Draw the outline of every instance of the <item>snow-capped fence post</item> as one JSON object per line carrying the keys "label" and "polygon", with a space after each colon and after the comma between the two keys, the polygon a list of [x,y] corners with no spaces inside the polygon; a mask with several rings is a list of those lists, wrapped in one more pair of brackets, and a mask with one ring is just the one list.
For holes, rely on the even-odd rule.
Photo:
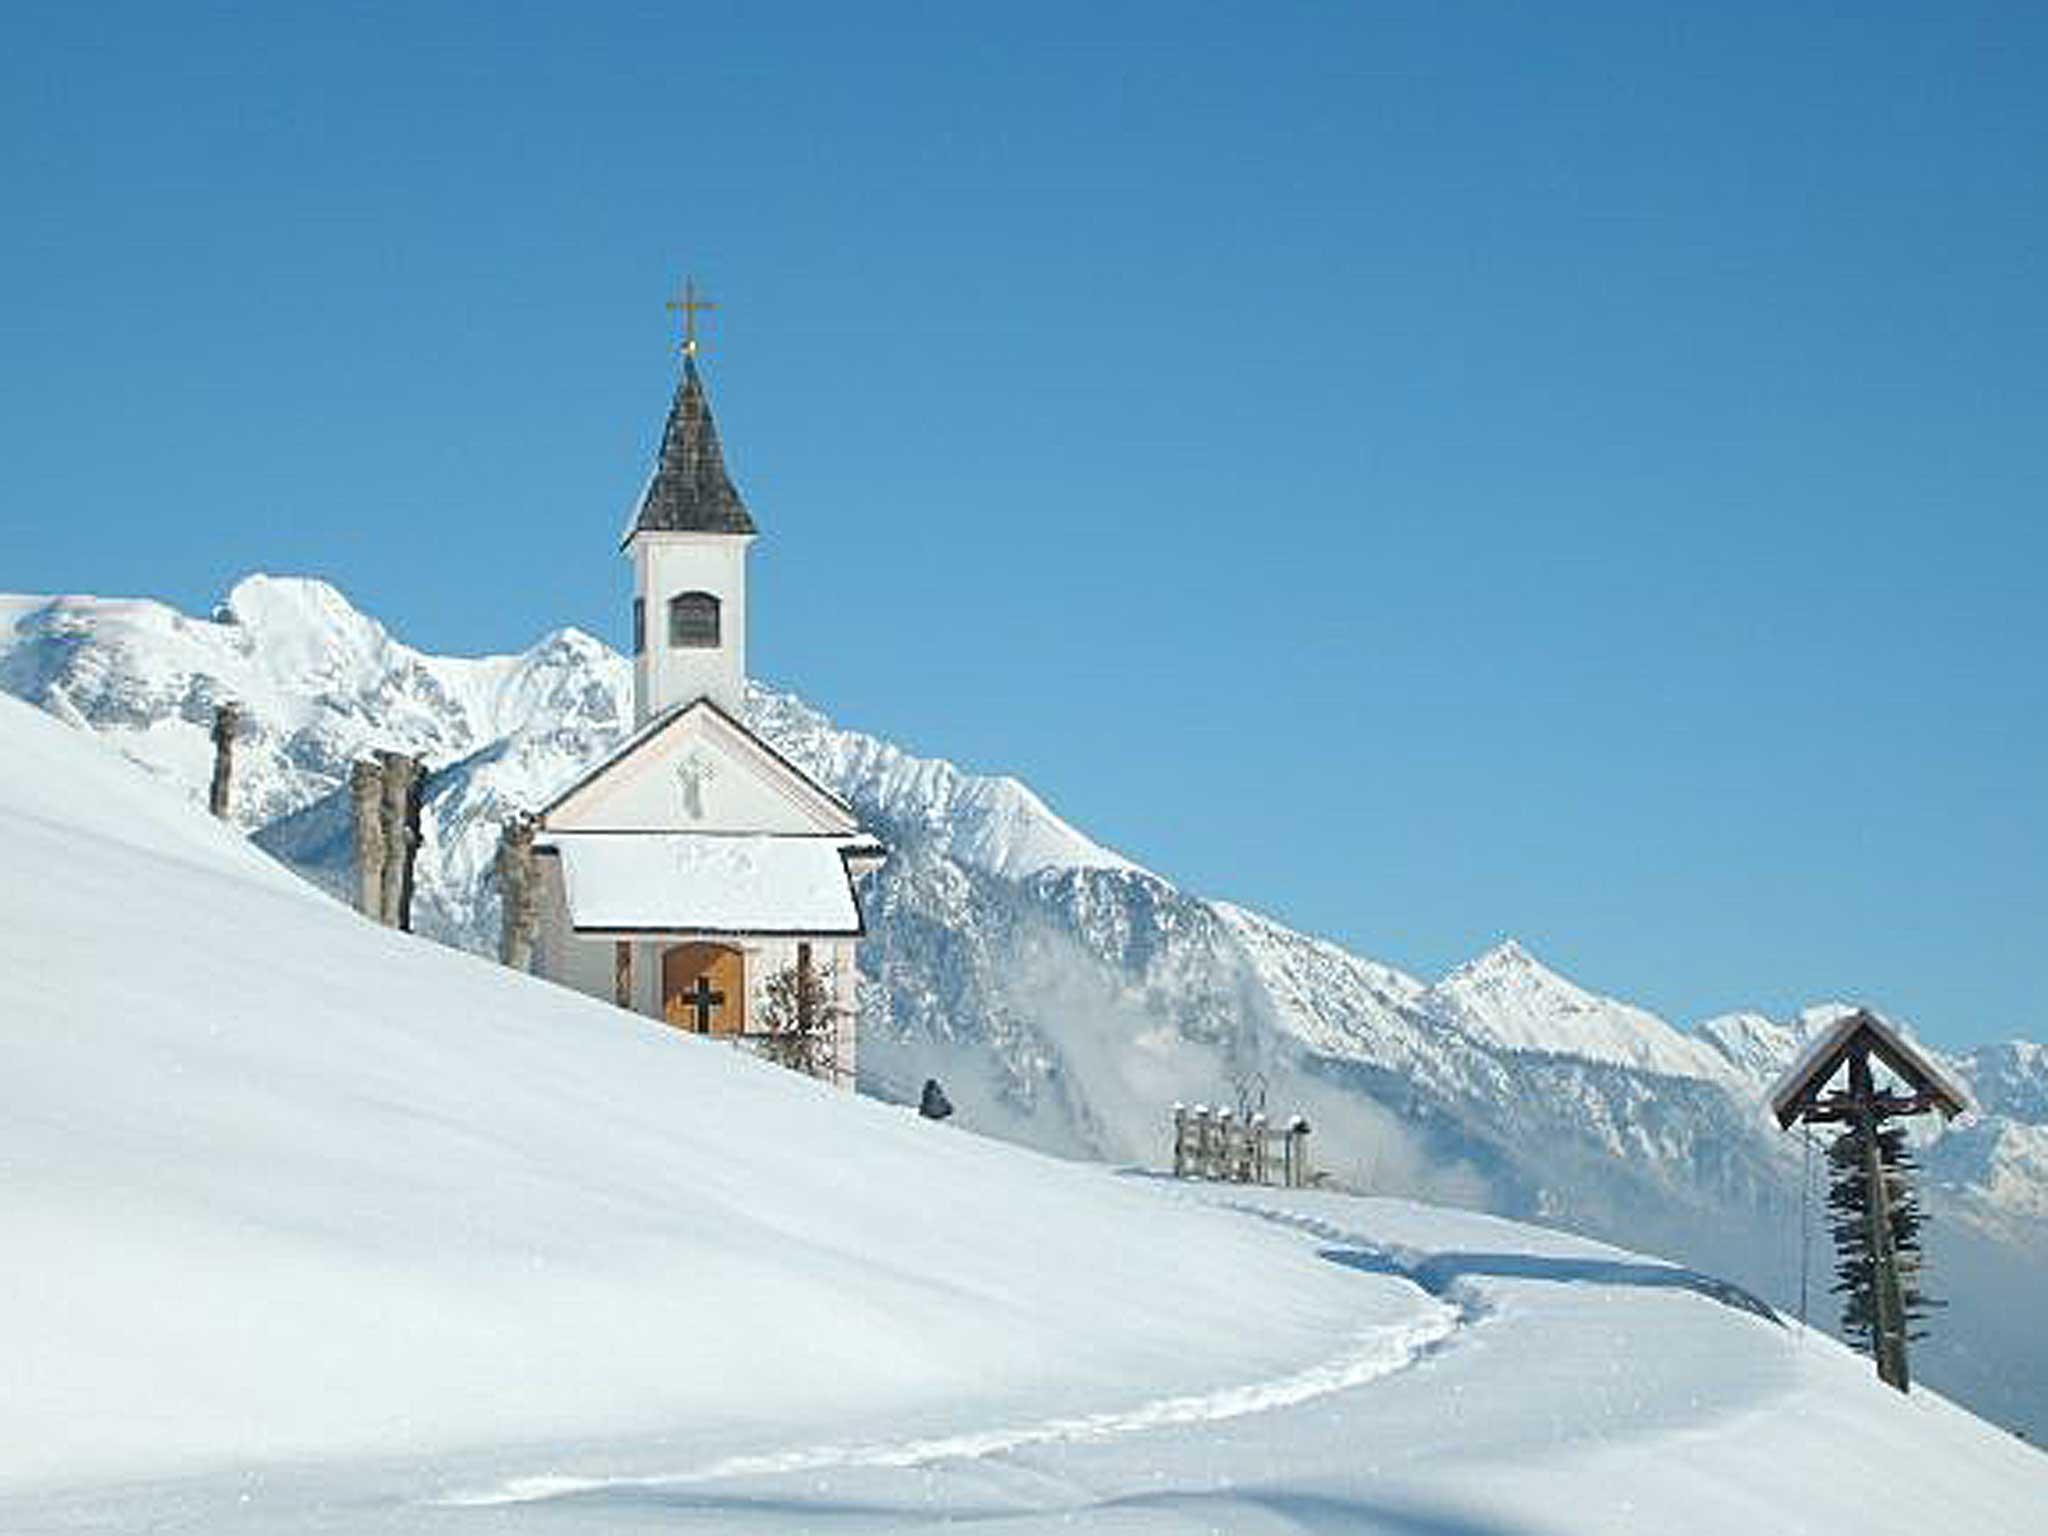
{"label": "snow-capped fence post", "polygon": [[240,710],[236,703],[228,701],[218,705],[212,732],[212,740],[215,752],[209,796],[209,809],[214,818],[229,820],[232,772],[233,744],[240,724]]}
{"label": "snow-capped fence post", "polygon": [[1273,1146],[1276,1133],[1264,1112],[1252,1112],[1241,1121],[1233,1111],[1175,1102],[1172,1111],[1173,1139],[1173,1172],[1175,1177],[1263,1185],[1273,1183],[1277,1171],[1284,1185],[1296,1187],[1309,1183],[1305,1145],[1309,1127],[1306,1118],[1296,1115],[1280,1135],[1281,1161],[1276,1171]]}
{"label": "snow-capped fence post", "polygon": [[386,851],[382,818],[383,776],[379,764],[367,760],[353,763],[350,775],[350,792],[353,818],[358,910],[374,921],[383,922],[382,897]]}
{"label": "snow-capped fence post", "polygon": [[497,860],[501,902],[501,961],[509,967],[523,972],[530,969],[538,918],[538,895],[534,849],[536,822],[532,816],[521,812],[504,822]]}
{"label": "snow-capped fence post", "polygon": [[1287,1187],[1296,1188],[1306,1187],[1310,1181],[1306,1149],[1310,1126],[1305,1117],[1298,1115],[1290,1120],[1285,1132],[1283,1147],[1284,1182]]}

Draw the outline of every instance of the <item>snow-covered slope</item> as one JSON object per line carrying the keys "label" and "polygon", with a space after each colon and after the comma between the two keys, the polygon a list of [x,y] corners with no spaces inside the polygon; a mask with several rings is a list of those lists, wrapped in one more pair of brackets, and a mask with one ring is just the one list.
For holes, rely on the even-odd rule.
{"label": "snow-covered slope", "polygon": [[[2048,1458],[1929,1393],[1901,1400],[1834,1343],[1796,1334],[1711,1277],[1574,1238],[1404,1203],[1191,1188],[1043,1158],[820,1085],[458,953],[361,922],[81,732],[0,699],[0,848],[30,879],[0,881],[0,1213],[15,1261],[0,1268],[0,1530],[39,1531],[376,1532],[914,1530],[969,1521],[999,1529],[1533,1531],[1568,1507],[1574,1531],[1757,1529],[1792,1507],[1817,1530],[1918,1531],[1930,1506],[1958,1529],[2019,1530],[2048,1499]],[[1861,1492],[1911,1460],[1915,1500],[1870,1504]]]}
{"label": "snow-covered slope", "polygon": [[[1092,1402],[1134,1380],[1166,1394],[1307,1367],[1357,1327],[1360,1287],[1271,1230],[1161,1200],[1144,1187],[1027,1155],[798,1078],[486,963],[361,922],[74,731],[1,700],[0,845],[39,877],[0,890],[0,1095],[10,1253],[3,1327],[10,1388],[0,1399],[0,1479],[13,1485],[316,1452],[432,1449],[549,1433],[651,1433],[732,1413],[734,1430],[916,1412],[961,1398],[1007,1418]],[[1246,1329],[1232,1275],[1262,1272],[1289,1291],[1289,1307]],[[1427,1321],[1431,1306],[1400,1296],[1381,1310],[1396,1330]],[[1211,1279],[1187,1277],[1178,1256],[1197,1251]]]}
{"label": "snow-covered slope", "polygon": [[[1088,840],[1014,780],[977,776],[837,726],[790,694],[754,689],[748,715],[779,748],[850,799],[895,854],[864,894],[875,937],[863,950],[863,1088],[902,1101],[937,1074],[970,1126],[1061,1154],[1158,1164],[1168,1104],[1265,1094],[1272,1110],[1310,1114],[1320,1165],[1352,1184],[1540,1218],[1729,1270],[1788,1306],[1797,1302],[1802,1232],[1818,1275],[1827,1271],[1797,1141],[1780,1135],[1759,1110],[1763,1089],[1829,1008],[1784,1021],[1737,1014],[1682,1032],[1646,1011],[1578,987],[1511,942],[1430,984],[1232,905],[1195,897]],[[157,604],[90,598],[0,598],[0,686],[94,731],[192,798],[204,794],[212,703],[232,694],[252,721],[238,759],[237,820],[306,875],[337,885],[346,873],[347,831],[338,790],[351,758],[379,745],[424,753],[431,765],[419,907],[422,930],[481,952],[494,948],[497,903],[489,874],[499,823],[514,809],[537,804],[617,739],[629,713],[626,663],[590,637],[562,630],[519,657],[445,658],[410,650],[320,582],[253,576],[236,587],[214,620],[189,619]],[[1977,1091],[1986,1119],[1924,1148],[1934,1190],[1937,1288],[1953,1300],[1926,1351],[1928,1376],[2010,1422],[2048,1435],[2048,1340],[2019,1327],[2007,1293],[2048,1271],[2047,1072],[2039,1046],[1992,1046],[1950,1063]],[[1816,1287],[1815,1316],[1834,1311]]]}

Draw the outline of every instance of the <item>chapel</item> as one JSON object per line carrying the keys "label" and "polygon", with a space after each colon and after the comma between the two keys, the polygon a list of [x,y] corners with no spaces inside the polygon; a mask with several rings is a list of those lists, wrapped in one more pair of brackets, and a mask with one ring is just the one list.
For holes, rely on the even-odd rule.
{"label": "chapel", "polygon": [[[541,975],[685,1030],[750,1044],[847,1088],[855,1081],[856,948],[864,930],[855,882],[887,856],[843,801],[781,755],[745,724],[748,555],[758,528],[728,473],[696,357],[693,289],[682,367],[654,467],[621,543],[633,573],[632,632],[635,728],[622,744],[539,811],[533,843],[538,907],[533,962]],[[779,1053],[795,1012],[816,1042],[797,1061]]]}

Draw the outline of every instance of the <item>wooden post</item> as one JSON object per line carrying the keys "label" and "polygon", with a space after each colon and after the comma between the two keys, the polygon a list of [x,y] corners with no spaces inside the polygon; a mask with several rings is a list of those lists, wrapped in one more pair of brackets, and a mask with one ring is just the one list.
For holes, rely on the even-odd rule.
{"label": "wooden post", "polygon": [[372,761],[358,761],[351,766],[350,791],[354,823],[358,910],[374,921],[383,922],[382,894],[386,853],[382,813],[383,777],[379,765]]}
{"label": "wooden post", "polygon": [[797,975],[796,1002],[796,1027],[807,1043],[816,1024],[816,983],[811,943],[801,940],[797,946],[796,971]]}
{"label": "wooden post", "polygon": [[240,709],[233,701],[221,703],[217,708],[212,733],[215,755],[209,797],[209,809],[214,817],[224,820],[230,819],[230,804],[233,746],[240,722]]}
{"label": "wooden post", "polygon": [[1173,1173],[1176,1178],[1185,1177],[1187,1172],[1189,1119],[1187,1107],[1183,1103],[1177,1102],[1173,1105]]}
{"label": "wooden post", "polygon": [[1910,1391],[1905,1310],[1890,1216],[1890,1203],[1878,1138],[1881,1121],[1874,1107],[1875,1091],[1867,1047],[1858,1046],[1849,1057],[1850,1099],[1861,1144],[1867,1190],[1869,1235],[1873,1261],[1876,1311],[1874,1338],[1876,1364],[1880,1379],[1902,1392]]}
{"label": "wooden post", "polygon": [[631,942],[621,940],[615,944],[615,1003],[620,1007],[629,1010],[633,1008],[633,959]]}
{"label": "wooden post", "polygon": [[1250,1153],[1248,1172],[1249,1181],[1262,1185],[1268,1183],[1268,1146],[1269,1128],[1266,1115],[1257,1113],[1252,1116],[1249,1129]]}
{"label": "wooden post", "polygon": [[512,817],[504,824],[497,861],[501,901],[501,961],[512,969],[525,971],[531,968],[538,913],[538,894],[534,850],[536,824],[533,817],[523,814]]}
{"label": "wooden post", "polygon": [[384,841],[385,855],[378,901],[378,919],[388,926],[397,926],[405,871],[405,848],[406,801],[409,788],[408,759],[396,752],[385,750],[377,753],[381,777],[379,815]]}
{"label": "wooden post", "polygon": [[1194,1123],[1194,1140],[1192,1152],[1192,1173],[1197,1178],[1208,1178],[1213,1134],[1213,1123],[1210,1110],[1204,1105],[1197,1105],[1193,1111]]}
{"label": "wooden post", "polygon": [[425,778],[425,762],[417,757],[405,758],[406,784],[402,846],[401,876],[395,924],[403,931],[412,932],[412,913],[417,855],[422,842],[421,824]]}
{"label": "wooden post", "polygon": [[1305,1117],[1297,1115],[1288,1124],[1285,1142],[1285,1173],[1287,1186],[1296,1188],[1307,1187],[1310,1181],[1306,1151],[1306,1145],[1310,1127]]}

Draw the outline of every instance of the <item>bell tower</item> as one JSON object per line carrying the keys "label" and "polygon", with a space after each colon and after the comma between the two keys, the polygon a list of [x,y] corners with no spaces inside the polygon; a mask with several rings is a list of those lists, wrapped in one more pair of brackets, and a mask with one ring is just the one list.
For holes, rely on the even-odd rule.
{"label": "bell tower", "polygon": [[689,284],[684,299],[668,306],[684,313],[683,370],[666,423],[656,465],[622,546],[634,572],[633,645],[636,726],[675,705],[706,697],[737,718],[744,698],[747,601],[745,558],[758,530],[725,469],[718,435],[696,362],[695,312],[709,307]]}

